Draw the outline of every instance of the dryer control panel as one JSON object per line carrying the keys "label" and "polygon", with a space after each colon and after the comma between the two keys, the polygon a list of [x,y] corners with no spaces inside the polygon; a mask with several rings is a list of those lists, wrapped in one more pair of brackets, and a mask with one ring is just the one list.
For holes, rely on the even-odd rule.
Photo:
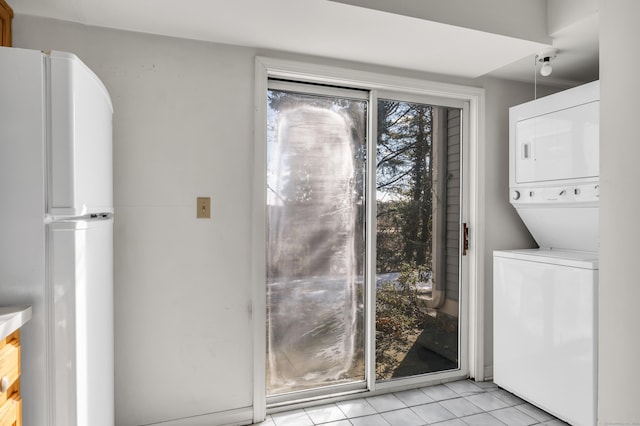
{"label": "dryer control panel", "polygon": [[510,190],[510,200],[512,204],[535,204],[542,203],[557,204],[561,203],[572,204],[593,204],[599,201],[599,183],[587,183],[574,185],[541,187],[537,186],[519,186]]}

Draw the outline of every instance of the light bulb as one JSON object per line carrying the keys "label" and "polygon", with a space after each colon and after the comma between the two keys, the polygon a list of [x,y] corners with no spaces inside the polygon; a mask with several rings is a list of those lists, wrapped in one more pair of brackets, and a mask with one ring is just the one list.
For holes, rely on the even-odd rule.
{"label": "light bulb", "polygon": [[545,59],[545,60],[540,70],[540,74],[545,77],[550,75],[552,72],[552,68],[548,60]]}

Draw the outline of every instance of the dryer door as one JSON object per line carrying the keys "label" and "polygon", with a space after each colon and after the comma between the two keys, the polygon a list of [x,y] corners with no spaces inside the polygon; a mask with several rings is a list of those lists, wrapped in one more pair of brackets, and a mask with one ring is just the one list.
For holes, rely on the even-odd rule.
{"label": "dryer door", "polygon": [[598,150],[599,132],[599,102],[596,101],[518,121],[515,125],[516,140],[511,155],[515,165],[515,179],[517,184],[559,180],[598,177],[599,173],[599,154]]}

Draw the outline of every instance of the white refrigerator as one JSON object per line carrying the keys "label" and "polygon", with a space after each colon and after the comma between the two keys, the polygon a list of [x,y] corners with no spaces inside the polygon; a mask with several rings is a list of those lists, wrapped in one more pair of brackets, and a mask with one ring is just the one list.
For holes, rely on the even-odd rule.
{"label": "white refrigerator", "polygon": [[112,106],[108,92],[94,73],[74,55],[60,52],[48,52],[0,47],[0,306],[32,304],[34,317],[21,331],[22,361],[21,388],[24,426],[114,426],[113,273]]}

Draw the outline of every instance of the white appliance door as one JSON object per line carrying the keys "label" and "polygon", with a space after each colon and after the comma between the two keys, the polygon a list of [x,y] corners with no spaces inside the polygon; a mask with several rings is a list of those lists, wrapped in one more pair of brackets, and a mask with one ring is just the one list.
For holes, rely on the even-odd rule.
{"label": "white appliance door", "polygon": [[54,222],[49,226],[50,289],[53,305],[51,311],[51,372],[55,426],[114,426],[114,376],[113,285],[112,240],[113,223],[111,218],[104,220]]}
{"label": "white appliance door", "polygon": [[94,213],[113,212],[112,178],[112,105],[107,91],[102,83],[94,73],[74,55],[60,52],[52,52],[48,58],[50,110],[50,119],[51,131],[49,143],[49,213],[55,217],[74,217]]}
{"label": "white appliance door", "polygon": [[45,273],[45,228],[42,222],[45,196],[43,164],[45,160],[43,151],[45,130],[44,113],[44,60],[41,52],[16,48],[0,47],[0,303],[7,306],[24,304],[33,305],[33,318],[21,329],[21,354],[23,369],[20,380],[23,400],[23,425],[46,425],[46,378],[45,364],[46,344],[45,291],[43,280]]}
{"label": "white appliance door", "polygon": [[573,179],[595,177],[599,176],[599,102],[596,101],[518,121],[515,125],[515,145],[511,160],[515,162],[515,180],[518,184],[556,180]]}
{"label": "white appliance door", "polygon": [[499,252],[495,252],[494,260],[494,383],[575,426],[594,425],[596,418],[596,308],[597,270],[572,267],[537,261],[501,257]]}

